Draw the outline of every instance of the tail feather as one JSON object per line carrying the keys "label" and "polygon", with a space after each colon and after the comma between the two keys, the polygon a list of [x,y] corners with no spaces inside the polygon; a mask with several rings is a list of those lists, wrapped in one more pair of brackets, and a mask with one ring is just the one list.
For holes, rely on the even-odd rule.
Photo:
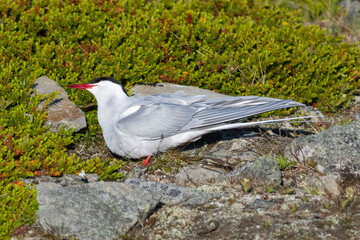
{"label": "tail feather", "polygon": [[[314,117],[312,116],[308,116],[304,117],[298,117],[288,118],[273,120],[269,120],[253,122],[235,123],[233,123],[223,124],[207,128],[208,132],[223,130],[238,128],[243,128],[253,126],[269,124],[281,123],[288,122],[292,120],[302,120],[302,121],[299,122],[307,122],[303,119],[312,118]],[[298,122],[300,121],[295,121]]]}
{"label": "tail feather", "polygon": [[217,125],[228,122],[245,118],[259,114],[284,108],[302,106],[303,104],[295,102],[291,100],[280,100],[276,101],[272,101],[257,105],[249,105],[241,107],[226,107],[206,108],[194,115],[192,120],[187,124],[186,129],[196,129],[205,127],[209,127],[209,128],[213,125]]}

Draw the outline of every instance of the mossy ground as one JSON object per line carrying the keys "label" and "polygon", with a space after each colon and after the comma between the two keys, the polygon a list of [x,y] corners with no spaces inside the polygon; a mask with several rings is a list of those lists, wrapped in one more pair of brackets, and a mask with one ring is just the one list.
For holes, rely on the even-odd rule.
{"label": "mossy ground", "polygon": [[[34,177],[42,175],[59,176],[65,173],[75,173],[81,170],[98,173],[102,179],[114,180],[122,177],[120,170],[123,163],[111,156],[99,158],[81,159],[69,152],[73,145],[83,141],[94,140],[101,131],[96,119],[96,111],[89,109],[86,113],[89,128],[84,135],[63,130],[57,133],[50,133],[43,125],[47,113],[36,108],[42,97],[29,98],[35,78],[46,75],[64,87],[73,83],[86,82],[97,76],[110,76],[120,80],[128,89],[134,84],[142,82],[151,83],[161,81],[197,86],[233,95],[257,95],[295,99],[329,112],[335,112],[348,106],[359,87],[360,71],[359,47],[344,42],[342,37],[335,37],[314,25],[304,26],[302,18],[304,12],[280,7],[274,7],[264,1],[159,1],[96,1],[74,0],[59,1],[55,0],[20,1],[5,0],[0,2],[0,82],[0,213],[0,238],[8,239],[13,230],[25,224],[30,224],[35,220],[36,202],[36,190],[22,185],[21,178]],[[89,93],[71,90],[67,90],[71,100],[82,107],[96,102]]]}

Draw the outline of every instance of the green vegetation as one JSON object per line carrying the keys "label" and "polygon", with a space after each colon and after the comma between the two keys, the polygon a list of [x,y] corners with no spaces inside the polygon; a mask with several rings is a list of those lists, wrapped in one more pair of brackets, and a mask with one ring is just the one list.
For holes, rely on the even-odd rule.
{"label": "green vegetation", "polygon": [[289,169],[297,163],[294,161],[290,161],[289,163],[288,159],[280,155],[279,157],[278,155],[277,161],[280,170],[285,170]]}
{"label": "green vegetation", "polygon": [[314,183],[312,188],[310,188],[306,186],[304,186],[304,189],[308,194],[313,195],[322,195],[325,193],[321,191],[320,191]]}
{"label": "green vegetation", "polygon": [[[46,75],[64,87],[70,84],[90,81],[93,77],[110,76],[118,79],[128,88],[137,83],[151,83],[161,81],[197,86],[233,95],[258,95],[293,99],[315,106],[326,111],[334,111],[349,104],[359,86],[360,51],[358,47],[342,42],[342,38],[335,38],[317,26],[303,26],[301,11],[291,11],[281,8],[275,8],[260,1],[177,1],[135,1],[42,0],[24,1],[2,0],[0,4],[0,196],[0,239],[8,238],[14,229],[24,224],[33,222],[36,208],[36,190],[21,185],[20,178],[43,175],[60,176],[65,173],[75,173],[81,170],[98,173],[102,179],[114,179],[122,177],[118,170],[122,163],[110,159],[103,162],[98,159],[83,161],[67,153],[67,147],[76,140],[72,132],[63,130],[58,133],[50,133],[42,126],[47,113],[36,109],[41,97],[30,98],[31,85],[38,77]],[[80,106],[96,102],[88,92],[67,89],[71,100]],[[92,136],[100,131],[96,118],[96,111],[86,112],[89,127],[87,135]]]}
{"label": "green vegetation", "polygon": [[[76,173],[81,170],[98,173],[101,179],[116,179],[122,177],[122,174],[117,171],[123,163],[109,159],[101,162],[99,158],[82,161],[74,155],[70,156],[67,153],[67,146],[73,143],[72,131],[68,131],[62,130],[57,133],[52,133],[41,125],[46,117],[46,112],[41,112],[36,108],[42,97],[38,96],[26,101],[9,106],[7,110],[0,112],[0,202],[0,238],[3,239],[11,234],[13,229],[19,227],[25,223],[31,223],[35,220],[34,216],[37,209],[36,194],[36,190],[23,185],[21,178],[33,177],[43,175],[48,175],[56,177],[66,173]],[[48,97],[45,103],[50,102],[52,98]],[[24,96],[29,96],[27,93],[23,93]]]}

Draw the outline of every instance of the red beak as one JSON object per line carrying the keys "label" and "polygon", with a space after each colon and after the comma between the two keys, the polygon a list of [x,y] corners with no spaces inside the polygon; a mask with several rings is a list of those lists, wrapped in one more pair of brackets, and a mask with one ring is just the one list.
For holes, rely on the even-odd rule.
{"label": "red beak", "polygon": [[98,85],[92,84],[77,84],[68,86],[70,88],[85,89],[90,89]]}

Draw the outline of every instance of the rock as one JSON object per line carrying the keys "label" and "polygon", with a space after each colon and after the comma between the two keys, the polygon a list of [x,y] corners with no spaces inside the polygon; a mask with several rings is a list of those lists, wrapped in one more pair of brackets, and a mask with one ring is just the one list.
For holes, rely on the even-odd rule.
{"label": "rock", "polygon": [[354,101],[357,105],[358,104],[360,103],[360,96],[355,96]]}
{"label": "rock", "polygon": [[301,115],[306,116],[311,116],[313,117],[309,120],[312,121],[326,121],[327,119],[327,117],[321,112],[317,109],[313,107],[309,106],[303,106],[303,107],[296,109],[295,112]]}
{"label": "rock", "polygon": [[192,205],[197,205],[202,204],[215,197],[221,196],[221,194],[212,194],[199,191],[189,188],[168,184],[141,179],[132,178],[127,180],[126,179],[126,184],[136,185],[153,193],[161,197],[160,202],[164,204]]}
{"label": "rock", "polygon": [[221,224],[217,221],[210,221],[208,222],[204,222],[201,224],[199,224],[197,231],[196,229],[196,234],[202,236],[200,235],[205,235],[210,233],[216,230],[220,225]]}
{"label": "rock", "polygon": [[203,136],[203,138],[193,143],[189,143],[187,147],[182,150],[181,153],[191,157],[198,157],[212,159],[216,159],[225,160],[233,164],[239,161],[254,161],[259,155],[255,152],[248,149],[252,149],[252,143],[248,138],[254,138],[260,134],[255,133],[250,129],[245,128],[243,129],[237,129],[227,130],[211,133]]}
{"label": "rock", "polygon": [[306,184],[297,184],[304,186],[308,189],[312,190],[315,184],[317,190],[319,194],[329,193],[336,197],[340,196],[340,194],[339,177],[333,174],[327,174],[329,175],[321,176],[314,176],[310,175],[306,177],[304,183]]}
{"label": "rock", "polygon": [[[50,131],[55,132],[59,130],[63,126],[67,129],[74,128],[75,132],[79,131],[87,126],[85,115],[77,106],[68,99],[68,95],[60,85],[56,82],[45,76],[37,79],[34,84],[34,90],[36,90],[36,94],[42,94],[40,95],[49,94],[55,92],[60,92],[57,98],[51,102],[47,108],[48,113],[47,118],[44,123],[46,126],[50,126]],[[44,108],[43,103],[40,103],[39,108],[40,109]]]}
{"label": "rock", "polygon": [[318,184],[318,188],[321,190],[326,188],[326,190],[335,196],[340,196],[340,188],[338,178],[335,176],[330,174],[326,176],[320,176],[319,178],[320,184]]}
{"label": "rock", "polygon": [[159,203],[159,197],[140,187],[128,184],[111,182],[99,182],[67,187],[63,187],[57,184],[48,182],[50,183],[40,183],[37,187],[37,200],[39,204],[39,209],[37,212],[37,223],[45,233],[60,238],[70,238],[73,236],[77,239],[87,239],[91,240],[104,239],[118,239],[129,231],[139,220],[148,216]]}
{"label": "rock", "polygon": [[211,168],[207,166],[206,166],[198,164],[182,168],[179,172],[175,177],[176,179],[176,183],[182,185],[186,183],[196,183],[215,182],[224,181],[226,176],[224,172],[219,169]]}
{"label": "rock", "polygon": [[139,97],[151,95],[164,94],[171,94],[194,95],[204,95],[208,96],[204,99],[213,99],[217,98],[228,97],[229,96],[225,95],[211,91],[212,90],[203,89],[191,86],[183,86],[175,84],[163,83],[155,83],[157,84],[153,84],[135,85],[132,89],[131,97],[132,96]]}
{"label": "rock", "polygon": [[250,206],[250,208],[259,209],[265,208],[264,209],[270,208],[276,206],[276,203],[269,201],[257,198],[258,199],[255,199],[253,203]]}
{"label": "rock", "polygon": [[322,173],[339,175],[340,171],[346,173],[358,174],[360,167],[360,122],[356,122],[340,127],[341,126],[336,126],[323,131],[315,135],[297,138],[287,147],[284,156],[290,161],[295,161],[304,164],[309,161],[316,163],[316,169]]}
{"label": "rock", "polygon": [[133,229],[127,235],[129,239],[219,239],[347,239],[359,233],[357,224],[351,224],[353,230],[344,233],[343,227],[343,223],[339,223],[339,214],[335,215],[329,215],[329,211],[323,211],[323,205],[327,200],[317,196],[308,196],[306,202],[292,195],[284,195],[276,194],[268,196],[268,200],[262,200],[264,196],[258,195],[247,194],[242,196],[237,195],[224,197],[217,199],[212,199],[200,206],[187,206],[167,205],[152,214],[148,221],[141,228]]}
{"label": "rock", "polygon": [[315,195],[322,195],[326,196],[329,192],[333,197],[339,197],[341,194],[341,186],[339,176],[335,174],[330,173],[326,175],[322,175],[318,173],[314,172],[295,178],[296,182],[295,185],[298,186],[296,192],[299,193],[301,192]]}
{"label": "rock", "polygon": [[54,177],[42,175],[38,177],[34,178],[26,178],[22,179],[22,181],[25,185],[34,184],[38,184],[42,182],[50,182],[58,184],[62,186],[70,186],[83,184],[88,183],[96,182],[99,180],[99,176],[96,174],[86,174],[86,180],[78,175],[76,174],[65,174],[61,177]]}
{"label": "rock", "polygon": [[126,173],[128,174],[124,174],[126,180],[127,179],[134,178],[138,178],[145,179],[145,175],[144,174],[146,170],[145,168],[141,168],[137,166],[132,170],[133,171]]}
{"label": "rock", "polygon": [[253,162],[249,163],[242,167],[234,170],[228,173],[228,177],[231,179],[246,179],[250,180],[251,184],[260,185],[278,185],[282,183],[281,173],[278,165],[275,159],[272,155],[264,155]]}

